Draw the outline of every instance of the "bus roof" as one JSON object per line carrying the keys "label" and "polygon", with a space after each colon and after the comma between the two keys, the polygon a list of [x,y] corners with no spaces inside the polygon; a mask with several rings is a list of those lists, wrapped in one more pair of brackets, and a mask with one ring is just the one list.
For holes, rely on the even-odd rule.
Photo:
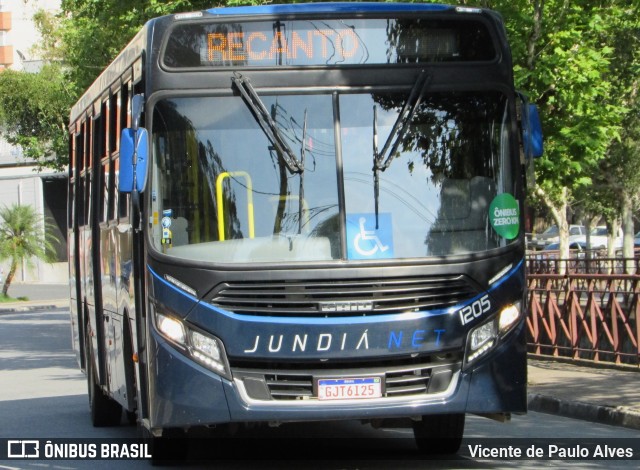
{"label": "bus roof", "polygon": [[116,81],[120,73],[125,69],[132,66],[133,62],[138,58],[146,46],[147,32],[153,24],[164,19],[172,18],[173,20],[188,19],[205,15],[209,17],[244,16],[282,16],[290,14],[313,14],[318,15],[372,13],[450,12],[479,14],[488,11],[481,8],[456,6],[441,4],[400,3],[372,2],[325,2],[323,3],[269,4],[256,6],[220,7],[195,12],[169,15],[152,19],[148,21],[131,41],[85,92],[71,110],[69,119],[72,123],[84,113],[98,96],[107,91],[110,86]]}
{"label": "bus roof", "polygon": [[279,15],[304,12],[316,14],[333,13],[383,12],[440,11],[453,10],[455,7],[449,5],[435,4],[401,3],[367,2],[326,2],[320,3],[278,4],[269,4],[257,6],[225,7],[213,8],[206,10],[209,14],[221,16],[232,15]]}

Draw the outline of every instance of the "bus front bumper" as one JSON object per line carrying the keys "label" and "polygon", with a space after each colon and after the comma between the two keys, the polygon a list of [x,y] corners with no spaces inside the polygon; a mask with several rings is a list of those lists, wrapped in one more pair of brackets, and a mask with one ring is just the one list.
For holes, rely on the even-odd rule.
{"label": "bus front bumper", "polygon": [[151,356],[149,360],[149,416],[151,429],[174,428],[185,428],[235,422],[291,422],[353,419],[364,420],[420,416],[431,414],[466,413],[486,414],[526,412],[526,353],[524,324],[520,324],[508,338],[471,368],[454,370],[447,388],[437,392],[394,398],[320,401],[316,399],[300,400],[253,399],[242,380],[229,380],[192,361],[155,332],[151,336]]}

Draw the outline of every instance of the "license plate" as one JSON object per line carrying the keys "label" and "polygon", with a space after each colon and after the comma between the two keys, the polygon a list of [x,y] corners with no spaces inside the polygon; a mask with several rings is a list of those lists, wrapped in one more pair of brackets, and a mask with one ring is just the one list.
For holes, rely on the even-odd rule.
{"label": "license plate", "polygon": [[324,400],[364,399],[379,398],[382,396],[382,382],[380,377],[369,377],[365,378],[352,378],[318,379],[318,400]]}

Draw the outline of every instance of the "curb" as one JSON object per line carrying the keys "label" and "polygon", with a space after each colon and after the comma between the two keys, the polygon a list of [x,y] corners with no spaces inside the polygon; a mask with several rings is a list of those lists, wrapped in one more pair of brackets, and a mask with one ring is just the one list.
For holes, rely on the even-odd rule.
{"label": "curb", "polygon": [[536,394],[528,394],[528,407],[529,411],[534,411],[566,417],[633,429],[640,430],[640,411],[621,406],[617,407],[598,405],[575,401],[569,401],[544,395]]}
{"label": "curb", "polygon": [[0,308],[0,314],[23,313],[38,311],[43,310],[49,310],[59,308],[58,306],[54,305],[40,305],[36,306],[24,306],[20,307]]}
{"label": "curb", "polygon": [[6,306],[7,307],[0,306],[0,315],[5,314],[34,312],[38,311],[55,309],[66,308],[66,304],[64,307],[60,304],[50,303],[48,304],[22,305],[18,305]]}

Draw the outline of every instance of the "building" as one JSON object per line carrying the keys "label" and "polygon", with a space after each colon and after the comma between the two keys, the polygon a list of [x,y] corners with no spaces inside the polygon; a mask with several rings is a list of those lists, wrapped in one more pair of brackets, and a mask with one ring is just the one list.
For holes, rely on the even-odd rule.
{"label": "building", "polygon": [[[52,264],[36,262],[31,270],[24,266],[15,274],[14,282],[66,283],[68,279],[68,270],[66,260],[66,209],[67,175],[49,170],[38,172],[32,162],[25,161],[20,148],[13,147],[0,137],[0,206],[9,206],[15,203],[32,206],[41,214],[47,217],[54,227],[53,231],[60,241],[57,247],[57,262]],[[59,9],[60,0],[0,0],[0,74],[4,68],[29,72],[37,72],[43,61],[35,48],[40,38],[33,22],[33,15],[40,10],[55,11]],[[4,259],[0,264],[0,275],[3,279],[8,271],[9,261]]]}

